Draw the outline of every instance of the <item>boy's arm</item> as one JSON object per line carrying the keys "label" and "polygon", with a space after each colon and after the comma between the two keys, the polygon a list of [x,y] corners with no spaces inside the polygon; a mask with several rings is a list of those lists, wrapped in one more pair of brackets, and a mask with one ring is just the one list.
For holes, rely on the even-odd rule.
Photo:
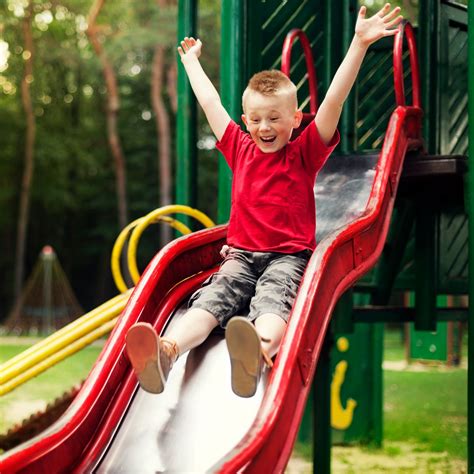
{"label": "boy's arm", "polygon": [[398,14],[401,8],[397,7],[392,10],[388,2],[378,13],[365,20],[366,6],[361,6],[355,28],[355,34],[350,46],[330,85],[325,97],[316,114],[315,122],[320,135],[324,143],[328,144],[332,138],[336,130],[342,110],[343,105],[354,83],[368,48],[371,44],[383,37],[396,34],[397,30],[392,28],[402,20],[402,16]]}
{"label": "boy's arm", "polygon": [[191,84],[193,91],[207,118],[209,124],[214,134],[220,142],[228,125],[231,119],[221,102],[220,96],[201,66],[199,59],[201,52],[202,45],[201,41],[186,37],[178,48],[182,63],[185,69]]}

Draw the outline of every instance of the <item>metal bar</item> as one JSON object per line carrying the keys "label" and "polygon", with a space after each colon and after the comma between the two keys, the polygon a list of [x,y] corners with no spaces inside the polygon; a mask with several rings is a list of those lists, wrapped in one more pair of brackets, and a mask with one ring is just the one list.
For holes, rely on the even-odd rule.
{"label": "metal bar", "polygon": [[[242,75],[244,66],[243,62],[243,37],[246,5],[247,1],[235,0],[223,0],[222,4],[221,23],[222,46],[221,51],[221,99],[224,106],[233,119],[237,120],[241,113]],[[222,158],[219,162],[218,222],[222,223],[228,220],[230,212],[232,174],[225,161]]]}
{"label": "metal bar", "polygon": [[416,293],[415,304],[416,308],[415,329],[434,331],[436,327],[436,323],[434,317],[436,305],[436,262],[437,258],[436,245],[436,217],[435,210],[427,205],[426,200],[419,200],[416,205],[415,246],[415,266],[416,284],[415,282]]}
{"label": "metal bar", "polygon": [[[178,59],[178,99],[177,122],[177,159],[176,182],[176,203],[196,207],[197,156],[196,144],[197,140],[197,127],[196,100],[181,62]],[[196,0],[179,0],[178,37],[178,41],[187,36],[196,36],[196,19],[197,13]],[[184,217],[182,222],[189,226],[190,218]]]}
{"label": "metal bar", "polygon": [[[346,153],[352,152],[357,148],[356,137],[357,135],[355,126],[356,122],[357,98],[358,83],[351,91],[347,99],[341,115],[340,128],[342,140],[341,141],[341,152]],[[338,58],[336,58],[336,62],[341,62],[351,43],[354,32],[356,16],[353,12],[357,11],[358,5],[356,0],[344,0],[343,4],[342,19],[342,49]],[[330,40],[335,40],[333,35]]]}
{"label": "metal bar", "polygon": [[330,330],[326,336],[317,365],[314,380],[314,400],[313,405],[314,409],[313,444],[313,472],[319,474],[330,474],[331,470],[331,452],[330,395],[331,377],[330,362],[330,349],[332,338]]}
{"label": "metal bar", "polygon": [[[469,230],[469,310],[468,339],[468,438],[467,442],[468,450],[468,472],[474,472],[474,276],[474,220],[473,216],[474,208],[474,169],[470,165],[468,173],[468,213],[470,217],[468,226]],[[468,9],[468,93],[469,101],[468,105],[469,125],[469,154],[470,160],[474,160],[474,0],[469,0]]]}
{"label": "metal bar", "polygon": [[424,120],[424,135],[429,153],[434,153],[438,151],[440,133],[437,126],[439,118],[439,97],[438,93],[439,73],[439,69],[436,64],[439,46],[439,38],[440,30],[438,26],[440,13],[440,2],[437,0],[420,0],[418,29],[418,43],[420,47],[420,64],[421,80],[423,84],[421,102],[425,111]]}
{"label": "metal bar", "polygon": [[[368,323],[385,322],[392,323],[411,322],[415,321],[416,313],[415,308],[399,307],[373,306],[375,307],[358,307],[354,308],[354,316],[353,314],[354,323]],[[434,318],[436,322],[455,321],[459,321],[463,322],[468,320],[468,308],[438,308],[434,314]]]}

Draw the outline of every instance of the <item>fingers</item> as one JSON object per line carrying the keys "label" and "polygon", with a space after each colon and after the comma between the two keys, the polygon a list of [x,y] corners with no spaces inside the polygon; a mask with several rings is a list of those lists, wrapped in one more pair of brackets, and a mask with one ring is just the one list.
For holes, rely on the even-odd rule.
{"label": "fingers", "polygon": [[387,23],[396,17],[399,13],[401,9],[400,7],[396,7],[387,14],[385,15],[383,19],[385,23]]}
{"label": "fingers", "polygon": [[388,23],[386,23],[386,28],[391,28],[398,25],[403,19],[403,17],[404,16],[400,15]]}
{"label": "fingers", "polygon": [[183,55],[188,52],[190,48],[199,43],[200,44],[201,42],[192,37],[186,37],[180,42],[181,46],[177,48],[180,55]]}
{"label": "fingers", "polygon": [[367,9],[365,6],[362,6],[359,11],[359,17],[363,19],[366,15]]}
{"label": "fingers", "polygon": [[377,13],[378,16],[380,17],[384,17],[390,10],[390,3],[386,3]]}
{"label": "fingers", "polygon": [[220,251],[220,253],[221,257],[225,258],[229,252],[230,248],[228,245],[223,245],[223,246]]}

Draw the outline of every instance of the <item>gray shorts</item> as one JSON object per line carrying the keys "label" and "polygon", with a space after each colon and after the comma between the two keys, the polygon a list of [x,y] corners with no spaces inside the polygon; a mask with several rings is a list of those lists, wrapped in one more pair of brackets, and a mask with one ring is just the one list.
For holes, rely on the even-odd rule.
{"label": "gray shorts", "polygon": [[307,250],[293,254],[286,254],[271,252],[252,252],[231,247],[219,270],[204,282],[201,288],[192,295],[189,302],[189,307],[205,309],[216,317],[221,327],[225,327],[231,316],[248,314],[248,319],[253,321],[261,315],[267,313],[277,314],[287,322],[302,277],[308,261],[311,255],[311,251]]}

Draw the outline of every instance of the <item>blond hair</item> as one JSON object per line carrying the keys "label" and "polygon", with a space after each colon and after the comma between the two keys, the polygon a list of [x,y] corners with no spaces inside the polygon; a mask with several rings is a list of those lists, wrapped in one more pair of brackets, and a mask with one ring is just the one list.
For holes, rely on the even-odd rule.
{"label": "blond hair", "polygon": [[242,106],[245,111],[245,100],[249,93],[254,92],[267,96],[282,95],[286,95],[293,99],[294,97],[295,110],[297,107],[297,89],[295,85],[285,74],[278,70],[265,70],[255,74],[251,77],[242,97]]}

